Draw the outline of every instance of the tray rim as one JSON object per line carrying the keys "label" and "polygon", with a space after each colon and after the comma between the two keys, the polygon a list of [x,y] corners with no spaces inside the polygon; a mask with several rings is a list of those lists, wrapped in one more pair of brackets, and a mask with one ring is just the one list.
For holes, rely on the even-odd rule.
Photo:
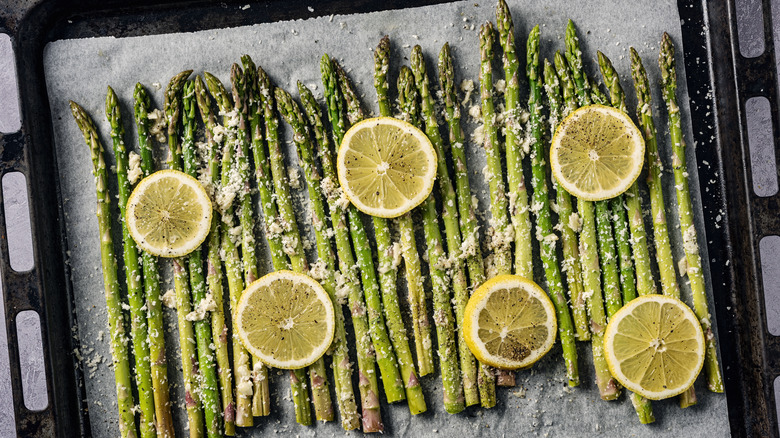
{"label": "tray rim", "polygon": [[[145,28],[122,22],[121,15],[131,12],[147,11],[159,21],[158,33],[191,31],[308,16],[305,2],[261,1],[254,12],[202,25],[210,15],[204,14],[197,20],[178,20],[182,6],[205,9],[214,7],[207,1],[170,1],[161,3],[150,0],[123,1],[28,0],[16,3],[0,14],[0,31],[11,34],[16,53],[17,75],[34,80],[19,81],[22,118],[22,130],[16,134],[0,136],[0,174],[21,170],[27,179],[33,233],[35,268],[27,273],[15,273],[9,268],[6,240],[0,241],[0,266],[2,270],[12,373],[14,402],[18,434],[69,436],[77,429],[81,436],[91,436],[82,372],[72,352],[75,347],[69,333],[75,322],[72,285],[64,251],[67,245],[58,183],[54,148],[34,147],[54,143],[42,62],[44,45],[60,36],[65,19],[77,24],[114,17],[122,25],[113,29],[112,35],[123,36],[156,33],[141,31]],[[724,189],[737,175],[727,173],[724,164],[724,145],[737,145],[744,155],[746,144],[729,126],[743,127],[739,109],[732,104],[736,95],[734,64],[736,23],[733,0],[716,2],[677,0],[682,19],[700,22],[699,34],[682,24],[687,80],[690,91],[701,89],[702,83],[714,85],[711,100],[720,111],[702,119],[710,121],[715,137],[709,140],[694,131],[696,143],[715,145],[721,189],[714,199],[726,214],[726,226],[716,230],[710,221],[705,221],[710,256],[716,255],[722,266],[712,266],[714,285],[715,267],[724,267],[718,274],[727,283],[729,294],[715,294],[715,305],[724,363],[733,367],[724,370],[732,436],[777,434],[777,420],[774,416],[774,398],[763,383],[758,400],[755,392],[747,393],[745,358],[765,364],[763,352],[745,348],[740,329],[749,331],[749,320],[729,317],[723,307],[749,304],[738,298],[738,282],[751,280],[736,269],[737,256],[731,245],[736,227],[751,219],[725,206],[744,200],[746,196]],[[18,353],[15,349],[15,313],[26,309],[36,310],[41,317],[50,406],[41,412],[30,412],[23,407],[21,385],[18,379]],[[348,12],[355,13],[444,3],[440,0],[404,0],[381,6],[375,0],[329,0],[318,5],[317,16]],[[697,64],[693,58],[702,55],[709,61],[706,76],[692,76]],[[98,28],[84,26],[79,36],[106,36]],[[54,371],[67,363],[74,369],[72,374],[64,375]],[[734,329],[738,341],[724,344],[722,339]],[[700,184],[708,180],[706,169],[699,168]],[[759,333],[752,333],[747,343],[752,345]],[[770,39],[764,52],[773,51]],[[247,2],[226,2],[232,7]],[[6,222],[0,210],[0,227]],[[59,315],[62,308],[67,308],[66,316]],[[750,374],[761,381],[769,378]],[[51,293],[64,288],[66,294]],[[759,284],[751,283],[756,294]],[[697,152],[699,165],[704,158]],[[700,32],[705,25],[709,32]]]}

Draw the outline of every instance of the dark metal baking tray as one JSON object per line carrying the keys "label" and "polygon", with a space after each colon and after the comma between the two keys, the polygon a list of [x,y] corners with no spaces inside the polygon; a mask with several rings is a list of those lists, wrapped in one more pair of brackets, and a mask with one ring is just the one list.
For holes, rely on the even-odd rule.
{"label": "dark metal baking tray", "polygon": [[[67,247],[58,188],[55,154],[42,59],[45,44],[58,39],[113,35],[117,37],[193,31],[309,17],[305,1],[265,1],[240,14],[227,13],[228,4],[234,8],[238,3],[154,1],[11,0],[0,6],[0,32],[10,34],[15,52],[21,100],[22,129],[17,133],[0,135],[0,175],[17,170],[26,176],[31,217],[35,268],[25,273],[11,270],[6,233],[0,234],[0,256],[17,433],[21,436],[90,436],[90,427],[83,382],[84,376],[72,352],[77,345],[71,335],[75,315],[70,275],[64,252]],[[777,86],[769,0],[763,1],[765,46],[763,55],[748,59],[739,54],[735,2],[678,1],[682,21],[683,47],[691,107],[702,194],[716,314],[726,386],[732,436],[779,436],[773,382],[780,372],[780,341],[768,332],[758,244],[763,236],[780,234],[779,195],[758,198],[753,191],[744,101],[753,96],[764,96],[770,101],[773,126],[778,127]],[[49,406],[41,411],[28,411],[23,402],[15,318],[22,310],[34,310],[40,314]],[[356,13],[439,3],[431,0],[391,2],[331,0],[317,3],[317,15]],[[5,228],[4,210],[0,207],[0,227]]]}

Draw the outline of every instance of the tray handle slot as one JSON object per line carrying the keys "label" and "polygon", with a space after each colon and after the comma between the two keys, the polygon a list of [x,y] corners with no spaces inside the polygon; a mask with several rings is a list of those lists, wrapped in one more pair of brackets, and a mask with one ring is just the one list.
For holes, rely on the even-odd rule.
{"label": "tray handle slot", "polygon": [[753,58],[758,56],[765,52],[764,30],[762,24],[763,9],[761,0],[743,0],[735,3],[737,23],[739,50],[742,55],[747,58]]}
{"label": "tray handle slot", "polygon": [[44,367],[44,358],[42,344],[42,338],[40,318],[38,312],[31,310],[23,310],[16,315],[16,330],[17,338],[21,340],[19,344],[19,363],[22,370],[22,385],[24,406],[31,411],[40,411],[48,407],[49,403],[46,387],[46,379]]}
{"label": "tray handle slot", "polygon": [[750,157],[750,162],[753,190],[758,197],[769,197],[778,193],[778,169],[773,138],[773,127],[771,109],[769,100],[764,95],[748,98],[745,104],[745,111]]}
{"label": "tray handle slot", "polygon": [[28,201],[27,180],[22,172],[9,172],[2,176],[2,184],[4,212],[6,219],[6,231],[8,242],[9,260],[11,268],[17,272],[24,272],[33,269],[34,265],[32,236]]}
{"label": "tray handle slot", "polygon": [[[767,326],[769,333],[775,336],[780,336],[780,236],[773,235],[763,237],[759,242],[762,278],[763,282],[764,298],[764,303],[766,312]],[[776,390],[775,394],[779,394]]]}
{"label": "tray handle slot", "polygon": [[11,37],[5,33],[0,33],[0,133],[13,133],[18,131],[21,127],[20,99],[17,78],[17,74],[13,48]]}

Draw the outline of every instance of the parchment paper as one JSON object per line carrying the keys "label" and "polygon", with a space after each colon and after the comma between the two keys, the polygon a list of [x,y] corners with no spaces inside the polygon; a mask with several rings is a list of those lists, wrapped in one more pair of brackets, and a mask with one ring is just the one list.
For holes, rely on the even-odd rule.
{"label": "parchment paper", "polygon": [[[456,58],[457,80],[473,79],[477,87],[468,106],[478,104],[478,28],[485,20],[495,20],[493,2],[466,1],[443,5],[357,15],[323,17],[227,29],[116,39],[112,37],[57,41],[46,45],[44,62],[56,144],[59,175],[78,320],[74,333],[80,337],[93,435],[116,436],[118,427],[100,264],[94,190],[89,153],[69,112],[68,99],[80,103],[95,119],[107,149],[111,146],[104,114],[105,88],[110,84],[121,98],[128,144],[135,144],[135,129],[132,123],[132,88],[137,81],[149,87],[156,105],[162,105],[162,90],[170,77],[182,70],[210,71],[229,85],[229,67],[247,53],[269,73],[276,84],[296,94],[295,81],[300,80],[313,87],[318,98],[322,96],[318,59],[325,51],[343,63],[364,96],[364,103],[376,114],[372,76],[372,51],[383,34],[389,34],[393,47],[390,78],[394,85],[400,64],[407,63],[411,45],[421,44],[428,61],[429,71],[435,82],[435,61],[442,44],[449,40]],[[663,436],[729,436],[726,397],[708,392],[701,377],[697,385],[698,405],[681,411],[675,399],[654,403],[656,424],[642,427],[625,395],[617,402],[600,401],[593,376],[590,343],[579,344],[580,388],[567,388],[559,346],[530,370],[519,372],[516,388],[498,390],[498,406],[489,410],[471,408],[456,416],[444,413],[439,375],[422,378],[429,411],[412,419],[405,404],[383,405],[382,414],[387,433],[399,436]],[[515,24],[522,72],[526,34],[536,22],[541,25],[543,58],[564,47],[563,36],[566,20],[571,17],[578,26],[584,59],[592,77],[598,77],[594,59],[597,48],[610,57],[621,75],[632,111],[635,104],[629,70],[628,46],[635,46],[643,57],[652,84],[658,83],[657,52],[662,31],[670,32],[678,48],[678,77],[685,77],[681,53],[680,21],[675,2],[609,1],[570,2],[551,0],[544,2],[509,1]],[[255,419],[256,428],[240,431],[240,435],[338,436],[344,433],[338,421],[305,428],[295,424],[287,376],[272,371],[272,417]],[[181,435],[186,421],[181,390],[175,315],[166,310],[168,356],[176,423]],[[472,182],[483,212],[488,212],[488,196],[481,170],[485,165],[483,149],[472,142],[467,145]],[[683,255],[674,201],[673,177],[665,174],[665,195],[676,261]],[[656,84],[653,91],[661,151],[668,168],[669,156],[660,91]],[[681,80],[678,87],[686,137],[692,145],[686,82]],[[701,214],[696,168],[689,168],[694,205]],[[478,124],[464,115],[467,131],[470,135]],[[699,236],[703,260],[708,260],[704,235]],[[693,147],[688,148],[688,163],[695,163]],[[504,77],[497,63],[493,80]],[[686,279],[681,280],[684,295],[690,295]],[[704,266],[708,287],[710,266]],[[544,282],[539,269],[535,280]],[[700,234],[702,215],[697,215]],[[524,87],[521,99],[528,98]]]}

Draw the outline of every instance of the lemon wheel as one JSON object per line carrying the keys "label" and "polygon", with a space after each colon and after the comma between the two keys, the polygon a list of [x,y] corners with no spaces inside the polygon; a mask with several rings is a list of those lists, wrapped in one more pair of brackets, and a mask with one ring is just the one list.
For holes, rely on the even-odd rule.
{"label": "lemon wheel", "polygon": [[390,117],[379,117],[362,121],[351,127],[344,136],[337,157],[337,169],[340,184],[347,198],[360,210],[369,215],[388,218],[397,217],[411,210],[423,202],[431,192],[437,171],[437,156],[429,139],[423,132],[409,123]]}
{"label": "lemon wheel", "polygon": [[557,322],[554,306],[545,292],[536,283],[523,277],[512,275],[500,275],[488,281],[478,288],[471,297],[465,309],[464,324],[464,338],[471,351],[480,362],[502,369],[517,369],[530,367],[551,349],[557,336]]}
{"label": "lemon wheel", "polygon": [[687,390],[695,381],[703,365],[705,354],[705,341],[701,326],[693,311],[684,303],[676,298],[655,294],[642,296],[631,301],[613,316],[606,329],[604,341],[605,356],[611,373],[623,386],[651,400],[659,400],[675,396]]}
{"label": "lemon wheel", "polygon": [[212,204],[204,188],[195,178],[176,170],[160,170],[141,180],[129,197],[126,210],[126,219],[129,231],[133,239],[143,250],[155,255],[165,257],[179,257],[190,253],[201,245],[209,233],[212,214]]}
{"label": "lemon wheel", "polygon": [[594,201],[612,198],[623,193],[632,185],[639,175],[643,167],[645,146],[643,136],[629,116],[617,109],[601,105],[589,105],[575,110],[560,123],[554,134],[550,150],[550,163],[553,175],[565,190],[578,198],[590,201]]}
{"label": "lemon wheel", "polygon": [[241,340],[249,352],[271,367],[286,369],[299,369],[313,364],[325,353],[332,343],[335,329],[335,320],[333,304],[324,288],[313,279],[303,274],[283,270],[270,273],[250,284],[242,294],[236,310],[237,331]]}

